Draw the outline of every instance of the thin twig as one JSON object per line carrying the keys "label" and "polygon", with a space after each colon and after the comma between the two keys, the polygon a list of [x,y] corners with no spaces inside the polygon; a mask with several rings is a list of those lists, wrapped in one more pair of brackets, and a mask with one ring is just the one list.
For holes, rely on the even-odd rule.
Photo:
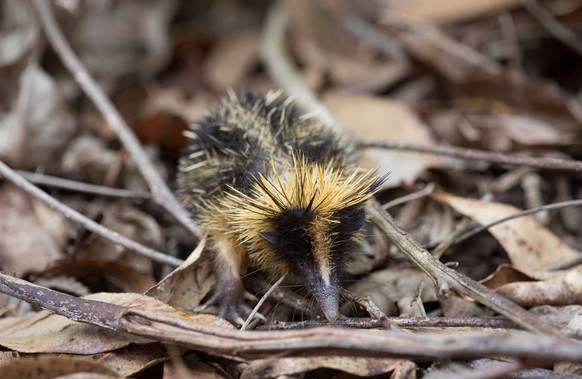
{"label": "thin twig", "polygon": [[433,192],[435,188],[435,184],[431,182],[425,187],[417,191],[395,199],[388,202],[382,205],[383,210],[387,210],[395,206],[409,202],[418,199],[425,197],[429,195]]}
{"label": "thin twig", "polygon": [[176,267],[180,265],[183,261],[133,241],[105,227],[86,217],[80,213],[55,199],[32,184],[8,167],[4,162],[0,161],[0,175],[12,183],[40,200],[50,207],[61,213],[67,218],[72,220],[84,226],[89,230],[100,236],[105,238],[141,255],[158,262]]}
{"label": "thin twig", "polygon": [[401,12],[397,12],[392,9],[384,14],[381,22],[386,25],[409,31],[412,33],[419,35],[433,43],[445,52],[481,69],[491,75],[498,75],[502,70],[502,66],[492,59],[473,48],[456,40],[449,36],[437,26],[426,23],[417,23],[407,14]]}
{"label": "thin twig", "polygon": [[409,60],[407,55],[401,45],[388,37],[383,31],[379,30],[376,26],[371,24],[367,19],[359,15],[353,14],[348,17],[346,21],[346,26],[348,30],[358,37],[376,47],[384,55],[396,61],[407,63]]}
{"label": "thin twig", "polygon": [[464,295],[468,296],[505,316],[528,330],[565,338],[565,336],[553,327],[543,322],[538,318],[515,303],[467,277],[448,267],[434,257],[407,233],[398,227],[392,217],[380,208],[379,204],[373,202],[366,208],[372,220],[387,236],[406,257],[415,264],[432,279],[438,289],[441,296],[446,296],[451,289],[455,290]]}
{"label": "thin twig", "polygon": [[389,149],[448,156],[462,159],[486,161],[492,163],[516,166],[525,166],[546,169],[574,171],[582,171],[582,161],[560,159],[548,158],[536,158],[506,154],[495,152],[489,152],[480,150],[446,146],[425,146],[413,144],[405,142],[391,141],[381,141],[360,139],[358,143],[358,148],[363,149],[372,148]]}
{"label": "thin twig", "polygon": [[151,193],[140,191],[135,191],[91,184],[43,174],[24,171],[15,171],[20,175],[32,183],[79,192],[96,195],[144,200],[151,199]]}
{"label": "thin twig", "polygon": [[515,214],[504,217],[485,225],[480,226],[467,231],[455,239],[454,244],[457,244],[470,238],[492,227],[510,220],[529,215],[534,214],[538,212],[576,206],[582,206],[582,199],[576,199],[578,200],[573,200],[555,203],[529,209],[519,212]]}
{"label": "thin twig", "polygon": [[393,328],[391,324],[387,315],[383,311],[379,309],[377,305],[368,297],[363,298],[355,295],[350,296],[361,306],[366,309],[369,314],[381,323],[383,330],[390,330],[394,331],[399,328]]}
{"label": "thin twig", "polygon": [[561,23],[535,0],[521,0],[522,4],[533,17],[550,33],[559,40],[561,41],[582,56],[582,44],[578,36],[568,28]]}
{"label": "thin twig", "polygon": [[298,356],[319,356],[326,355],[380,357],[402,357],[426,360],[465,359],[502,356],[535,362],[539,364],[568,361],[573,362],[582,362],[582,346],[575,341],[520,332],[489,333],[394,333],[389,331],[363,330],[332,327],[305,330],[261,331],[243,331],[212,325],[206,317],[204,322],[184,318],[171,311],[155,310],[145,304],[128,307],[87,299],[82,299],[49,289],[0,273],[0,292],[22,299],[74,320],[140,336],[153,340],[182,346],[216,355],[246,359],[270,358],[282,354],[289,357]]}
{"label": "thin twig", "polygon": [[284,274],[276,281],[262,297],[257,303],[253,310],[244,323],[241,327],[241,330],[245,330],[253,319],[262,305],[271,294],[282,282],[285,279],[286,275]]}
{"label": "thin twig", "polygon": [[[278,287],[273,289],[270,297],[280,303],[288,306],[294,309],[298,312],[309,317],[315,317],[316,313],[314,307],[310,306],[304,297],[286,288]],[[257,278],[251,278],[253,277],[245,279],[245,287],[254,292],[259,293],[263,292],[266,287],[265,282]]]}
{"label": "thin twig", "polygon": [[[456,317],[387,317],[386,321],[393,325],[402,328],[473,328],[515,329],[518,326],[513,322],[504,318]],[[256,330],[286,330],[312,328],[322,326],[336,326],[348,328],[366,328],[371,329],[383,327],[384,321],[374,318],[354,318],[344,317],[332,323],[325,321],[320,321],[315,319],[296,322],[280,322],[259,326]]]}
{"label": "thin twig", "polygon": [[51,2],[44,0],[33,0],[42,25],[55,51],[88,97],[92,100],[107,122],[109,126],[116,134],[137,165],[144,179],[152,192],[153,200],[163,207],[191,232],[198,239],[202,238],[202,234],[199,228],[193,221],[188,213],[183,209],[159,174],[148,156],[135,136],[112,103],[100,88],[87,69],[73,51],[57,24],[51,8]]}
{"label": "thin twig", "polygon": [[313,114],[326,126],[337,131],[342,131],[343,129],[338,123],[326,107],[319,102],[312,92],[303,82],[285,50],[285,33],[288,23],[287,15],[281,2],[277,1],[272,7],[269,13],[263,34],[262,51],[262,56],[267,69],[274,80],[288,94],[295,100],[302,109],[309,113]]}

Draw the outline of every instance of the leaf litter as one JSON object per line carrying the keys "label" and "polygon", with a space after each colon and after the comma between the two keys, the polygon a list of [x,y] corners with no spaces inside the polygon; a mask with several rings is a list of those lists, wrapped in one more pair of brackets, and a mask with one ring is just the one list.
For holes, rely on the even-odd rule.
{"label": "leaf litter", "polygon": [[[582,18],[582,8],[566,0],[532,1],[542,7],[545,23],[521,2],[508,0],[463,2],[427,0],[413,3],[385,1],[362,3],[343,0],[335,2],[283,1],[290,20],[286,48],[302,79],[354,138],[432,146],[452,146],[531,157],[582,160],[582,108],[579,103],[581,56],[570,46],[582,40],[561,40],[555,33],[555,22],[573,32]],[[156,1],[146,4],[136,1],[113,3],[54,2],[53,8],[69,42],[135,131],[169,184],[173,179],[176,158],[185,144],[179,132],[199,120],[226,89],[263,91],[278,88],[260,55],[267,5],[237,1]],[[154,204],[140,199],[114,199],[44,186],[47,192],[116,232],[187,261],[175,272],[78,227],[36,199],[4,181],[0,185],[0,270],[46,287],[90,299],[175,316],[196,324],[212,323],[223,329],[231,326],[216,318],[198,318],[192,309],[199,310],[215,284],[209,252]],[[482,359],[456,360],[457,366],[446,366],[447,359],[419,360],[411,356],[357,357],[321,353],[299,358],[253,359],[168,348],[161,342],[74,321],[2,295],[0,305],[1,372],[37,373],[56,363],[62,370],[46,376],[88,371],[108,377],[135,375],[171,377],[184,374],[217,377],[362,377],[384,374],[407,378],[462,372],[486,376],[499,371],[509,376],[542,374],[541,369]],[[102,117],[88,101],[45,38],[34,7],[26,2],[5,0],[0,15],[0,159],[12,167],[102,185],[145,191],[145,183]],[[484,225],[532,207],[581,198],[581,173],[519,168],[391,149],[360,149],[362,164],[392,175],[377,200],[385,203],[417,192],[419,197],[389,209],[404,229],[429,248],[444,243],[461,223]],[[440,260],[544,318],[575,340],[580,340],[582,210],[578,205],[509,220],[444,250]],[[496,313],[453,292],[446,298],[425,275],[371,228],[361,263],[345,281],[346,296],[368,297],[388,317],[466,320],[487,320]],[[303,321],[301,307],[311,303],[283,286],[264,303],[260,312],[280,322]],[[580,361],[544,366],[543,375],[580,374]],[[368,316],[354,300],[345,302],[341,312],[351,316]],[[250,271],[244,280],[267,284],[259,272]],[[461,333],[462,328],[432,328],[432,333]],[[499,332],[484,326],[470,326],[469,331]],[[428,196],[419,193],[430,183],[436,189]],[[248,298],[263,296],[260,290]]]}

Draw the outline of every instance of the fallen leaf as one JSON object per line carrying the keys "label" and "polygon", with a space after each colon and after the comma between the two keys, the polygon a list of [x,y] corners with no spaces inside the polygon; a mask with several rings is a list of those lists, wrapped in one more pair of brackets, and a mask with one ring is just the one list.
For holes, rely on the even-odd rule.
{"label": "fallen leaf", "polygon": [[466,21],[481,16],[508,10],[519,5],[519,0],[479,0],[467,1],[445,0],[416,0],[411,2],[403,1],[389,2],[390,7],[385,12],[401,12],[415,24],[431,23],[436,22],[441,23]]}
{"label": "fallen leaf", "polygon": [[0,266],[3,271],[14,272],[17,276],[21,276],[25,273],[41,271],[57,260],[64,257],[64,249],[70,234],[70,228],[63,215],[51,209],[35,198],[10,185],[1,185],[0,190],[0,213],[6,216],[0,218]]}
{"label": "fallen leaf", "polygon": [[[448,98],[459,100],[478,99],[482,102],[496,103],[497,108],[502,107],[505,113],[524,115],[550,125],[564,133],[578,133],[580,122],[582,118],[582,107],[579,102],[555,82],[540,77],[529,77],[513,70],[503,68],[497,65],[490,59],[475,52],[472,59],[465,58],[467,54],[463,50],[467,46],[457,46],[453,49],[456,53],[452,55],[450,46],[452,42],[446,43],[429,32],[417,31],[404,33],[400,39],[414,57],[431,67],[443,77],[442,88],[447,94]],[[495,108],[489,108],[486,113],[496,112]]]}
{"label": "fallen leaf", "polygon": [[322,368],[326,368],[340,370],[354,375],[366,377],[384,374],[394,371],[396,367],[396,360],[392,359],[368,358],[350,357],[315,357],[313,358],[278,358],[252,361],[242,374],[241,379],[245,379],[261,377],[277,377],[298,374]]}
{"label": "fallen leaf", "polygon": [[0,370],[5,378],[19,378],[50,379],[62,376],[85,375],[88,373],[92,374],[91,378],[122,378],[119,374],[106,366],[91,359],[82,357],[66,356],[41,356],[37,357],[28,357],[22,358],[17,361],[0,366]]}
{"label": "fallen leaf", "polygon": [[505,264],[501,264],[493,273],[484,279],[480,281],[480,283],[491,289],[497,289],[507,284],[517,282],[523,282],[536,281],[537,279],[533,278],[526,273],[510,265]]}
{"label": "fallen leaf", "polygon": [[559,276],[547,280],[531,282],[517,282],[506,284],[496,289],[497,292],[504,296],[525,307],[530,307],[540,305],[548,305],[561,306],[578,304],[582,304],[582,267],[564,272]]}
{"label": "fallen leaf", "polygon": [[[421,271],[414,268],[390,267],[376,272],[362,278],[347,288],[350,293],[354,293],[361,297],[369,297],[379,309],[388,315],[407,315],[407,312],[415,312],[409,306],[410,302],[416,296],[421,281],[425,274]],[[425,284],[422,291],[421,296],[422,302],[429,302],[438,300],[436,291],[432,282],[425,280]],[[396,303],[400,306],[396,309]],[[345,312],[349,309],[342,309]]]}
{"label": "fallen leaf", "polygon": [[201,300],[207,295],[214,286],[215,282],[214,271],[214,265],[209,257],[201,257],[206,244],[206,238],[204,238],[181,266],[177,268],[158,283],[147,291],[146,294],[177,308],[184,309],[191,309],[200,304]]}
{"label": "fallen leaf", "polygon": [[[15,351],[30,353],[38,353],[42,352],[80,354],[88,355],[101,353],[122,348],[132,343],[141,344],[153,342],[144,338],[103,328],[93,325],[76,322],[47,311],[42,311],[35,314],[20,318],[8,318],[0,319],[0,345]],[[139,294],[125,293],[100,293],[87,296],[83,299],[95,300],[128,307],[132,307],[181,318],[189,322],[197,322],[202,324],[218,326],[224,328],[234,328],[231,324],[224,320],[212,315],[186,313],[175,309],[151,297]]]}
{"label": "fallen leaf", "polygon": [[[429,146],[435,143],[428,129],[409,108],[402,103],[366,95],[338,93],[329,93],[324,96],[323,101],[340,123],[357,136],[362,138],[375,140],[407,142]],[[385,173],[390,172],[388,183],[392,186],[397,185],[402,181],[414,181],[419,174],[428,167],[439,166],[440,158],[435,156],[376,149],[367,149],[360,152],[366,166],[379,167],[380,172]]]}
{"label": "fallen leaf", "polygon": [[[130,239],[150,247],[159,248],[162,243],[162,234],[160,226],[154,217],[134,207],[127,205],[120,205],[116,207],[106,206],[95,202],[89,205],[89,214],[99,214],[103,216],[100,224]],[[107,239],[90,234],[88,240],[75,254],[78,259],[96,259],[104,261],[121,261],[138,271],[150,275],[152,270],[152,264],[151,260],[128,250]]]}
{"label": "fallen leaf", "polygon": [[582,314],[582,305],[555,306],[547,305],[533,306],[529,311],[535,314],[546,322],[567,333],[567,329],[573,319]]}
{"label": "fallen leaf", "polygon": [[190,359],[182,362],[168,361],[164,363],[164,372],[163,379],[182,379],[186,377],[200,379],[222,379],[231,377],[221,375],[219,370],[216,369],[213,365],[203,362]]}
{"label": "fallen leaf", "polygon": [[1,352],[0,353],[0,367],[8,363],[10,363],[20,359],[20,357],[18,353],[9,351],[3,351]]}
{"label": "fallen leaf", "polygon": [[206,59],[204,69],[207,79],[215,90],[222,91],[236,87],[250,70],[258,64],[259,60],[259,53],[260,37],[259,33],[255,31],[238,33],[230,38],[226,38],[217,43]]}
{"label": "fallen leaf", "polygon": [[124,75],[139,73],[143,75],[152,75],[165,66],[170,58],[170,51],[171,47],[169,31],[169,21],[173,17],[179,2],[175,0],[155,0],[147,3],[128,1],[117,4],[107,4],[99,6],[85,7],[85,14],[77,18],[78,23],[71,34],[75,36],[74,43],[83,62],[96,77],[109,83]]}
{"label": "fallen leaf", "polygon": [[3,115],[0,119],[0,159],[5,160],[15,167],[23,169],[35,169],[39,166],[58,172],[63,151],[76,132],[77,125],[54,80],[32,58],[20,78],[18,95],[12,91],[14,97],[13,106],[9,113]]}
{"label": "fallen leaf", "polygon": [[130,377],[141,371],[168,359],[167,349],[158,342],[153,344],[142,344],[138,345],[132,344],[123,348],[91,356],[92,359],[103,364],[113,370],[119,375],[123,377]]}
{"label": "fallen leaf", "polygon": [[0,29],[3,35],[0,41],[0,67],[4,67],[13,65],[19,61],[31,51],[38,40],[39,34],[39,26],[29,5],[17,0],[2,1],[0,15]]}
{"label": "fallen leaf", "polygon": [[[579,253],[567,245],[532,216],[524,216],[492,227],[488,230],[499,242],[504,248],[513,264],[517,269],[530,270],[541,269],[554,263],[574,257]],[[450,206],[460,213],[469,217],[480,224],[484,225],[508,216],[519,213],[520,209],[509,205],[459,197],[446,194],[434,194],[433,198]]]}
{"label": "fallen leaf", "polygon": [[527,116],[515,115],[498,115],[497,117],[502,125],[506,128],[509,136],[514,141],[525,146],[534,145],[552,145],[571,144],[573,135],[564,133],[558,128],[545,122]]}
{"label": "fallen leaf", "polygon": [[62,171],[68,175],[73,176],[79,180],[102,184],[109,170],[117,165],[119,160],[119,153],[106,147],[106,143],[101,139],[91,136],[78,136],[68,147],[63,155],[61,167]]}
{"label": "fallen leaf", "polygon": [[[104,289],[111,292],[115,289],[123,292],[142,293],[155,284],[155,281],[152,275],[141,272],[123,262],[110,262],[99,259],[87,260],[76,259],[74,262],[64,262],[51,267],[39,274],[39,278],[48,278],[71,277],[76,279],[90,288],[92,292],[97,292]],[[63,289],[48,287],[50,288],[72,293]],[[38,279],[34,284],[39,284]]]}

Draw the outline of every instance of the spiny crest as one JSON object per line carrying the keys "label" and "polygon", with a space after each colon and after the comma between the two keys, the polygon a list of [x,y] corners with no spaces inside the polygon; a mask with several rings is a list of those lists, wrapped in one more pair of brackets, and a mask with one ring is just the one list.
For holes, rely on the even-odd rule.
{"label": "spiny crest", "polygon": [[351,172],[346,172],[337,168],[334,162],[329,162],[325,165],[314,163],[308,163],[302,158],[293,158],[293,166],[278,170],[272,166],[270,177],[260,174],[248,195],[234,189],[226,194],[224,206],[232,210],[230,222],[242,238],[242,242],[249,242],[257,237],[258,233],[272,230],[271,220],[282,212],[292,209],[299,209],[316,214],[318,218],[333,223],[342,221],[334,219],[334,213],[363,203],[369,199],[376,193],[384,179],[377,176],[375,171],[362,172],[356,169]]}
{"label": "spiny crest", "polygon": [[[252,189],[250,196],[242,195],[251,202],[247,205],[247,210],[266,215],[271,215],[287,209],[298,208],[315,212],[323,216],[331,215],[335,212],[364,202],[372,197],[384,180],[376,175],[375,170],[364,172],[357,169],[350,173],[339,170],[333,161],[323,165],[316,163],[308,164],[304,158],[294,158],[292,167],[281,170],[271,169],[273,177],[269,178],[262,174],[256,179],[256,184]],[[230,193],[228,197],[240,199],[241,193]]]}

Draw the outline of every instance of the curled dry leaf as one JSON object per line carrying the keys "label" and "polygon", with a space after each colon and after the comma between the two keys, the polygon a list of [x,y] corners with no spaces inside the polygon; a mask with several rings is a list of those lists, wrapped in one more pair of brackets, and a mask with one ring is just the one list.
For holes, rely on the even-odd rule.
{"label": "curled dry leaf", "polygon": [[65,378],[87,378],[98,379],[121,378],[120,374],[104,365],[89,358],[68,356],[51,356],[26,357],[10,363],[0,366],[0,370],[5,378],[24,378],[47,379],[60,377]]}
{"label": "curled dry leaf", "polygon": [[582,305],[572,305],[559,307],[547,305],[543,305],[530,308],[530,312],[538,315],[538,317],[543,318],[547,322],[553,325],[567,334],[569,333],[568,326],[573,319],[582,315]]}
{"label": "curled dry leaf", "polygon": [[543,281],[527,282],[516,282],[506,284],[496,289],[497,292],[523,306],[528,307],[547,304],[548,305],[563,306],[577,304],[582,304],[582,267],[566,271],[561,273],[561,275]]}
{"label": "curled dry leaf", "polygon": [[493,289],[497,289],[507,284],[517,282],[523,282],[536,281],[536,279],[524,272],[510,265],[505,264],[501,264],[493,273],[486,278],[481,281],[481,283],[489,288]]}
{"label": "curled dry leaf", "polygon": [[413,56],[431,67],[444,77],[442,84],[449,97],[466,101],[468,99],[477,99],[488,106],[483,111],[487,113],[497,112],[519,114],[548,124],[564,133],[578,133],[582,112],[582,107],[579,102],[554,82],[540,78],[534,78],[520,75],[509,69],[503,69],[492,60],[471,49],[473,59],[467,59],[467,46],[449,41],[445,43],[442,38],[436,38],[430,33],[421,29],[402,34],[401,40]]}
{"label": "curled dry leaf", "polygon": [[215,284],[214,270],[211,258],[202,256],[202,253],[206,245],[206,238],[204,238],[181,266],[177,268],[158,283],[147,291],[146,294],[177,308],[186,309],[191,309],[200,304],[201,300],[208,294]]}
{"label": "curled dry leaf", "polygon": [[222,39],[213,49],[210,53],[205,63],[204,69],[205,73],[213,88],[218,91],[224,91],[231,88],[236,88],[253,67],[257,65],[259,61],[259,49],[260,37],[259,33],[255,31],[238,33],[230,38]]}
{"label": "curled dry leaf", "polygon": [[64,257],[64,248],[70,233],[70,229],[65,219],[61,214],[54,211],[35,198],[10,185],[1,185],[0,190],[0,213],[5,216],[0,218],[0,269],[7,272],[14,272],[18,277],[28,272],[36,272],[41,271],[57,260]]}
{"label": "curled dry leaf", "polygon": [[[325,104],[341,124],[358,137],[378,140],[407,142],[429,146],[435,143],[428,129],[409,108],[402,103],[370,96],[357,94],[329,93],[323,99]],[[389,185],[396,185],[402,181],[414,181],[420,172],[429,167],[440,165],[440,158],[435,156],[393,151],[368,149],[361,152],[365,166],[379,167],[380,172],[385,173],[390,172]]]}
{"label": "curled dry leaf", "polygon": [[103,140],[90,136],[80,136],[73,141],[64,154],[61,167],[64,172],[75,177],[79,180],[88,181],[95,183],[102,183],[109,170],[116,165],[119,159],[118,152],[108,149]]}
{"label": "curled dry leaf", "polygon": [[36,169],[39,165],[50,170],[58,171],[63,149],[70,141],[76,130],[76,124],[67,105],[59,92],[59,88],[52,78],[39,67],[33,57],[20,77],[18,95],[12,91],[11,95],[14,96],[13,106],[9,113],[0,118],[0,159],[6,160],[15,167],[26,169]]}
{"label": "curled dry leaf", "polygon": [[260,377],[269,378],[273,378],[283,376],[300,374],[305,372],[322,368],[328,368],[343,371],[356,376],[365,377],[373,376],[390,373],[396,369],[396,364],[398,360],[392,359],[367,358],[351,357],[315,357],[313,358],[278,358],[253,361],[242,373],[241,379],[247,379]]}
{"label": "curled dry leaf", "polygon": [[[79,323],[46,311],[42,311],[35,314],[21,318],[8,318],[0,319],[0,345],[15,351],[30,353],[49,352],[55,352],[77,354],[96,354],[121,348],[133,343],[140,344],[153,342],[144,338],[118,332],[92,325]],[[188,314],[177,310],[151,297],[139,294],[123,293],[100,293],[83,297],[87,299],[101,301],[106,303],[132,307],[178,318],[193,322],[227,328],[234,328],[231,324],[215,316],[202,314]]]}
{"label": "curled dry leaf", "polygon": [[9,351],[4,351],[0,352],[0,367],[1,367],[6,364],[9,363],[16,361],[20,358],[19,355]]}
{"label": "curled dry leaf", "polygon": [[[421,271],[413,268],[389,267],[389,268],[375,272],[359,280],[348,288],[349,293],[354,293],[361,297],[365,296],[369,297],[379,309],[389,316],[394,315],[399,315],[412,311],[408,305],[416,295],[421,281],[425,274]],[[433,284],[430,280],[426,280],[421,295],[422,302],[429,302],[438,300],[437,294]],[[396,310],[396,302],[401,306]]]}
{"label": "curled dry leaf", "polygon": [[220,379],[229,378],[232,376],[221,375],[219,370],[216,367],[209,363],[205,363],[197,360],[189,359],[184,359],[183,361],[179,360],[166,361],[164,364],[164,370],[163,379],[181,379],[185,378],[208,379]]}
{"label": "curled dry leaf", "polygon": [[[504,248],[515,267],[520,269],[529,270],[540,269],[555,263],[572,258],[579,253],[567,245],[532,216],[524,216],[495,226],[489,229],[490,233],[495,237]],[[459,197],[446,194],[434,194],[433,198],[450,206],[460,213],[483,225],[487,224],[510,215],[519,213],[520,209],[509,205]]]}
{"label": "curled dry leaf", "polygon": [[[0,67],[4,67],[12,65],[18,62],[26,56],[33,48],[38,41],[39,35],[39,26],[28,3],[16,0],[2,1],[0,15],[0,28],[3,36],[0,40]],[[2,76],[2,82],[8,78]],[[1,89],[5,83],[0,83]]]}
{"label": "curled dry leaf", "polygon": [[123,348],[113,351],[103,353],[92,356],[92,359],[101,363],[112,369],[122,377],[129,377],[145,369],[168,359],[167,348],[160,344],[155,343],[153,344],[146,344],[136,345],[132,344]]}
{"label": "curled dry leaf", "polygon": [[[153,217],[135,208],[128,206],[119,206],[115,208],[110,205],[106,209],[98,204],[92,204],[93,208],[91,213],[95,213],[100,212],[103,216],[101,223],[106,227],[124,236],[147,246],[159,247],[161,245],[162,237],[160,226]],[[104,261],[116,261],[121,260],[138,271],[150,274],[152,269],[152,264],[151,260],[122,248],[113,242],[104,238],[91,238],[88,243],[79,250],[76,254],[77,258],[88,259],[98,259]]]}
{"label": "curled dry leaf", "polygon": [[72,262],[63,262],[51,267],[40,274],[39,279],[34,282],[36,284],[55,289],[79,296],[86,295],[86,294],[71,291],[71,288],[65,289],[61,289],[43,284],[38,281],[47,278],[57,279],[62,278],[74,278],[79,282],[86,286],[94,292],[99,291],[96,289],[105,289],[108,291],[118,290],[125,292],[143,293],[155,283],[153,275],[144,273],[139,271],[127,264],[122,262],[107,262],[101,259],[97,259],[81,260],[77,259]]}
{"label": "curled dry leaf", "polygon": [[406,62],[393,60],[379,59],[375,46],[359,36],[351,30],[350,24],[364,22],[369,18],[375,18],[380,13],[378,8],[381,4],[374,2],[357,2],[342,0],[330,2],[318,2],[298,0],[284,2],[292,25],[290,29],[293,37],[292,41],[295,46],[294,51],[305,67],[309,77],[306,81],[318,88],[323,80],[327,79],[340,87],[363,91],[379,91],[401,80],[409,74],[409,66]]}
{"label": "curled dry leaf", "polygon": [[133,74],[137,72],[143,75],[150,75],[155,73],[165,66],[170,57],[171,48],[168,24],[174,13],[179,2],[175,0],[159,0],[144,2],[131,0],[122,2],[103,5],[93,4],[88,4],[86,13],[79,23],[76,29],[72,34],[75,38],[75,44],[83,61],[97,78],[111,82],[124,75]]}
{"label": "curled dry leaf", "polygon": [[452,22],[462,22],[480,16],[511,9],[519,4],[519,0],[479,0],[467,1],[445,0],[417,0],[412,2],[402,1],[393,1],[389,2],[389,7],[385,12],[400,12],[408,18],[412,22],[416,24],[431,23],[437,22],[441,23]]}

